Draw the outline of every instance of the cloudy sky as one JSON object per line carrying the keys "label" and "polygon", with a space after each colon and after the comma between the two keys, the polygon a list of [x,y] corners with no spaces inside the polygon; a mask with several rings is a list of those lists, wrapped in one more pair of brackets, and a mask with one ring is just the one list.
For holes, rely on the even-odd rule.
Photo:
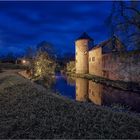
{"label": "cloudy sky", "polygon": [[22,2],[18,1],[14,2],[2,2],[1,0],[0,5],[0,49],[1,55],[8,52],[23,53],[25,49],[29,46],[34,46],[40,42],[44,40],[53,43],[59,54],[67,52],[74,52],[75,48],[74,47],[74,42],[76,38],[80,36],[82,32],[87,32],[95,41],[95,43],[99,43],[101,41],[105,40],[109,37],[108,34],[108,28],[105,24],[105,19],[109,16],[112,4],[112,2],[94,2],[96,1],[88,2],[84,1],[84,2],[55,2],[44,1],[40,2],[38,1],[34,2],[32,1],[28,2],[26,1]]}

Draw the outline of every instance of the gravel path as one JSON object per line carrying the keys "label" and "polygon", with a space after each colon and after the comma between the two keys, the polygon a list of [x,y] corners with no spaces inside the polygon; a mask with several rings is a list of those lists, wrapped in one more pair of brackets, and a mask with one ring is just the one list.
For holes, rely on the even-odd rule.
{"label": "gravel path", "polygon": [[8,71],[0,74],[0,139],[5,139],[9,138],[18,139],[25,138],[23,139],[34,138],[38,139],[45,138],[65,138],[63,139],[71,138],[84,138],[82,139],[91,138],[101,138],[99,139],[107,138],[140,138],[140,119],[135,116],[130,116],[125,113],[114,112],[108,109],[104,109],[100,107],[94,105],[90,103],[85,103],[77,102],[55,94],[48,90],[36,84],[31,82],[15,73],[16,71]]}

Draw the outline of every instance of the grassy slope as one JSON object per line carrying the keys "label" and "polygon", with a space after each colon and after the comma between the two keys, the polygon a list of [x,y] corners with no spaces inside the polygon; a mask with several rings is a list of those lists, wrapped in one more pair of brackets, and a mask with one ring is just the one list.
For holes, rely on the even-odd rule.
{"label": "grassy slope", "polygon": [[114,113],[110,110],[104,109],[95,106],[90,103],[81,103],[60,97],[25,79],[15,74],[10,74],[0,74],[0,135],[0,139],[3,138],[140,138],[140,119],[135,117],[129,116],[124,113]]}
{"label": "grassy slope", "polygon": [[20,64],[4,63],[0,63],[0,69],[24,69],[28,67]]}

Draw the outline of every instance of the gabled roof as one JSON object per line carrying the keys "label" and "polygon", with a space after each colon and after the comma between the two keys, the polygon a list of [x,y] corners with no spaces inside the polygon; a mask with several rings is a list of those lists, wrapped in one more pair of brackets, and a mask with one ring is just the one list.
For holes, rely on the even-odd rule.
{"label": "gabled roof", "polygon": [[94,47],[93,48],[93,49],[98,47],[102,47],[103,54],[104,53],[116,52],[125,50],[125,45],[121,42],[119,38],[114,35],[113,37],[107,40],[102,42]]}
{"label": "gabled roof", "polygon": [[87,39],[92,41],[93,40],[85,31],[80,37],[75,40]]}

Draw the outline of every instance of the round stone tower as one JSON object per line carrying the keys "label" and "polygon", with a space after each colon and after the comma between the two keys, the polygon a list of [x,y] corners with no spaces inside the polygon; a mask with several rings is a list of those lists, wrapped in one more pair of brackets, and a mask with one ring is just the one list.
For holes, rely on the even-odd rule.
{"label": "round stone tower", "polygon": [[75,42],[75,59],[76,69],[76,73],[85,74],[89,72],[88,61],[88,53],[91,41],[93,40],[84,32]]}

